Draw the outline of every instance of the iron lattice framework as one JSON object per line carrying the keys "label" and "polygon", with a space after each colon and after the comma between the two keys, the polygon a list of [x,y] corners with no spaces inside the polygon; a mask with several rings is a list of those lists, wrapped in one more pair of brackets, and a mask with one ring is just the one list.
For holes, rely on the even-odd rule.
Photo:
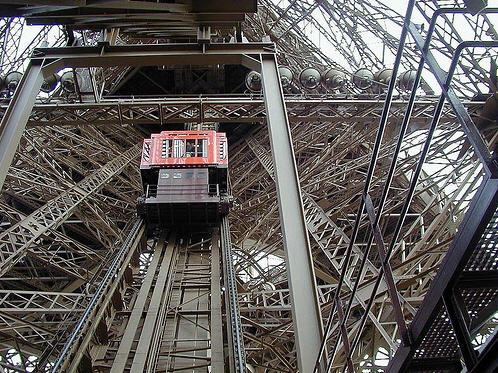
{"label": "iron lattice framework", "polygon": [[[94,67],[76,69],[91,80],[91,91],[68,94],[61,89],[38,97],[3,186],[0,202],[0,366],[6,371],[50,371],[76,326],[81,326],[82,366],[90,362],[97,371],[109,371],[120,355],[118,351],[129,315],[135,309],[153,261],[166,256],[157,239],[146,241],[142,227],[135,221],[135,202],[142,188],[138,171],[139,143],[150,129],[172,124],[217,123],[235,130],[230,147],[230,177],[235,203],[230,215],[233,256],[247,364],[258,371],[294,371],[298,369],[289,290],[270,141],[263,98],[258,94],[200,97],[155,97],[117,98],[112,96],[136,72],[133,67]],[[285,96],[318,290],[319,307],[324,321],[331,324],[324,344],[331,370],[382,371],[404,345],[402,327],[415,319],[468,210],[487,172],[459,123],[459,116],[452,106],[445,104],[405,217],[399,229],[395,230],[435,114],[440,87],[427,66],[399,153],[395,148],[409,98],[405,92],[398,92],[390,107],[382,142],[376,142],[375,133],[383,116],[384,95],[363,94],[350,83],[340,95],[321,88]],[[302,1],[276,2],[261,0],[255,13],[247,13],[240,28],[218,27],[216,39],[245,38],[256,43],[267,37],[276,44],[278,62],[293,70],[296,89],[300,70],[311,65],[323,71],[333,66],[351,76],[360,67],[376,70],[398,66],[400,70],[416,69],[421,55],[414,37],[407,38],[402,59],[395,60],[405,17],[379,1]],[[199,21],[190,18],[188,6],[168,9],[183,15],[190,27],[144,25],[134,27],[121,19],[103,31],[102,19],[70,19],[65,27],[48,25],[50,16],[13,5],[0,24],[1,72],[23,70],[34,48],[46,41],[50,46],[61,46],[72,32],[81,45],[94,45],[103,39],[117,45],[162,43],[178,37],[195,40]],[[155,362],[156,369],[181,369],[181,343],[167,343],[188,322],[206,339],[208,297],[203,290],[197,290],[198,308],[192,309],[183,301],[185,280],[207,289],[212,254],[207,254],[208,231],[176,241],[170,293],[169,308],[162,317],[164,332],[157,340],[157,349],[166,353]],[[483,123],[483,94],[497,91],[492,62],[497,48],[471,47],[459,58],[451,87],[476,123]],[[459,43],[466,40],[498,41],[491,12],[472,17],[449,13],[440,17],[433,32],[431,47],[441,64],[450,61]],[[478,316],[487,307],[496,312],[496,290],[472,288],[468,279],[461,296],[469,309],[473,344],[482,345],[493,331],[497,320]],[[463,1],[416,1],[412,21],[424,38],[436,9],[464,7]],[[432,342],[450,334],[445,309],[439,308],[436,325],[413,354],[415,359],[440,357]],[[393,299],[379,240],[373,239],[371,210],[357,212],[361,199],[384,211],[373,228],[387,244],[394,240],[388,265],[400,302]],[[493,256],[476,251],[466,271],[471,272],[481,261],[491,279],[497,266],[486,266]],[[362,194],[372,156],[378,144],[378,154],[367,195]],[[481,244],[495,250],[495,227],[491,222]],[[398,159],[384,204],[383,190],[393,155]],[[456,336],[446,341],[451,359],[460,359]],[[26,16],[28,21],[47,24],[30,34],[23,18],[9,16]],[[487,146],[493,150],[498,136],[491,131],[483,132]],[[10,97],[4,97],[0,111],[4,117]],[[81,316],[89,313],[91,322],[81,325]],[[454,25],[465,21],[465,34]],[[191,246],[200,248],[193,255],[186,252]],[[95,294],[101,295],[97,304],[92,303]],[[403,323],[396,318],[400,307]]]}

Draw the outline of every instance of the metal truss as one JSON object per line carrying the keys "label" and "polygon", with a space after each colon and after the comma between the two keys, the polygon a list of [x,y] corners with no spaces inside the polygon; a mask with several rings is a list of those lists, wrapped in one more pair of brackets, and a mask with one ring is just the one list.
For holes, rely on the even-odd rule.
{"label": "metal truss", "polygon": [[[102,273],[108,264],[107,260],[114,255],[113,249],[129,230],[126,224],[134,213],[134,201],[137,191],[138,174],[135,166],[140,150],[135,145],[141,136],[140,132],[110,125],[104,128],[93,127],[88,129],[72,126],[28,129],[21,140],[20,149],[7,176],[1,201],[3,255],[11,259],[2,262],[3,274],[1,284],[4,293],[1,308],[3,337],[2,356],[13,355],[9,352],[13,347],[17,352],[10,358],[5,358],[4,363],[18,364],[19,355],[23,364],[43,366],[56,357],[61,345],[85,309]],[[24,292],[13,291],[23,288],[31,289]]]}
{"label": "metal truss", "polygon": [[87,301],[87,295],[75,293],[67,293],[53,292],[0,290],[0,312],[12,314],[23,314],[32,315],[38,313],[60,314],[84,311]]}
{"label": "metal truss", "polygon": [[[362,183],[358,177],[369,161],[369,157],[360,155],[373,145],[369,135],[370,129],[360,124],[356,127],[332,124],[320,125],[315,133],[309,126],[301,124],[294,127],[293,135],[301,178],[308,231],[314,240],[313,249],[317,277],[332,286],[337,283],[349,242],[347,225],[351,224],[355,212],[347,207],[354,199]],[[404,249],[406,255],[393,265],[395,276],[407,315],[413,316],[429,286],[429,282],[417,280],[435,274],[458,223],[455,218],[467,197],[455,203],[453,198],[460,193],[470,196],[476,188],[476,180],[469,178],[477,164],[468,156],[463,159],[451,161],[438,171],[424,178],[424,187],[417,192],[412,218],[405,228]],[[265,143],[265,130],[260,130],[260,141],[257,132],[232,151],[232,180],[238,180],[235,186],[237,206],[232,213],[232,226],[238,239],[236,243],[244,249],[244,259],[257,257],[261,261],[268,254],[282,256],[279,225],[273,188],[271,159]],[[397,337],[393,333],[392,316],[385,287],[381,287],[376,297],[374,311],[369,311],[369,321],[377,334],[376,343],[392,351],[397,349]],[[448,149],[448,158],[454,158],[463,140],[463,134],[449,125],[438,136],[428,162],[439,163],[442,149]],[[378,274],[378,257],[372,256],[367,262],[366,270],[362,274],[354,304],[356,315],[360,315],[370,297],[372,281]],[[365,242],[361,242],[354,246],[350,269],[346,275],[345,284],[351,288],[358,274],[355,270],[360,264]],[[407,156],[403,161],[396,178],[401,183],[394,186],[398,194],[407,188],[407,176],[415,165],[416,156]],[[401,202],[393,197],[386,208],[388,212],[381,225],[388,229],[390,220],[395,219]],[[249,290],[268,281],[276,283],[270,273],[263,273],[248,283]],[[460,179],[453,194],[445,195],[440,192],[443,185]],[[423,140],[420,135],[427,130],[421,130],[412,134],[409,146],[418,147]],[[247,261],[239,266],[242,273],[254,273],[253,262]],[[392,142],[387,142],[380,159],[388,158],[392,150]],[[253,332],[256,336],[261,332],[268,338],[267,343],[274,346],[276,337],[259,330]],[[336,133],[332,147],[326,143],[330,133]],[[385,170],[379,169],[378,176],[387,172],[388,163],[381,161]],[[324,313],[331,298],[323,296]],[[436,252],[431,247],[435,241],[441,241]],[[453,136],[455,141],[451,147],[446,140]],[[346,152],[351,154],[351,161],[343,159]],[[315,154],[305,154],[316,146]],[[435,231],[448,236],[434,236]],[[348,185],[338,189],[338,179],[342,185]],[[254,322],[247,321],[250,326],[254,330]],[[279,282],[285,284],[285,278],[280,277]],[[363,133],[358,131],[359,126],[363,126]],[[292,333],[287,324],[287,333]],[[277,335],[281,329],[275,327]],[[301,141],[305,146],[298,148]]]}
{"label": "metal truss", "polygon": [[[220,123],[227,126],[251,125],[249,132],[230,144],[230,178],[235,199],[230,225],[246,363],[256,370],[292,372],[298,369],[291,300],[275,185],[275,174],[262,95],[186,98],[110,98],[133,71],[129,66],[88,68],[93,93],[78,97],[57,92],[37,99],[0,196],[0,272],[0,367],[10,371],[51,370],[54,364],[69,369],[91,363],[98,372],[146,364],[150,370],[203,369],[210,364],[221,366],[219,336],[211,330],[221,328],[221,303],[214,306],[209,291],[221,291],[212,280],[217,259],[209,231],[190,237],[177,235],[168,273],[161,272],[159,260],[168,260],[166,248],[153,239],[146,242],[140,222],[134,225],[134,204],[141,186],[137,169],[138,143],[151,127],[183,123]],[[422,90],[432,95],[417,96],[408,123],[403,123],[410,100],[404,93],[393,96],[382,140],[376,146],[375,133],[385,110],[383,103],[386,95],[364,95],[351,85],[339,96],[321,89],[285,96],[305,214],[305,227],[309,236],[321,316],[329,324],[323,359],[332,371],[367,369],[381,372],[390,359],[393,373],[410,363],[413,370],[430,363],[444,370],[457,368],[460,348],[478,335],[485,341],[497,322],[489,317],[496,309],[496,292],[489,287],[472,288],[477,267],[493,279],[494,267],[478,266],[490,259],[486,248],[495,248],[494,218],[480,225],[482,232],[478,246],[465,248],[472,258],[456,258],[455,236],[470,223],[467,215],[477,211],[472,201],[487,171],[479,161],[479,146],[462,151],[471,135],[462,129],[454,105],[444,105],[403,223],[394,231],[430,130],[438,102],[438,81],[428,79],[428,64],[422,75]],[[266,36],[276,43],[278,63],[290,67],[296,78],[304,67],[337,67],[351,75],[359,66],[375,70],[393,66],[404,17],[378,1],[332,2],[293,1],[283,8],[271,1],[262,0],[256,13],[247,15],[241,29],[249,41],[259,42]],[[483,101],[470,101],[473,95],[497,88],[487,67],[495,54],[491,48],[465,50],[456,64],[452,88],[475,123],[482,117]],[[432,42],[440,62],[451,59],[462,39],[497,40],[496,31],[486,12],[472,18],[451,13],[443,15],[433,29]],[[56,46],[65,42],[61,29],[42,28],[25,49],[19,47],[24,26],[23,18],[3,18],[0,27],[3,72],[24,68],[32,49],[47,39]],[[148,44],[163,40],[153,31],[101,32],[97,26],[78,35],[84,45],[95,45],[101,36],[113,45]],[[427,25],[439,7],[463,7],[462,1],[416,1],[411,31],[427,37]],[[440,280],[438,270],[456,265],[457,259],[465,274],[444,284],[448,289],[424,320],[420,315],[432,296],[431,284]],[[383,188],[401,127],[407,126],[390,187],[378,219],[373,208],[383,199]],[[408,35],[398,69],[417,69],[420,55],[416,38]],[[138,313],[141,297],[166,300],[155,314],[141,313],[136,324],[129,323]],[[433,342],[456,327],[457,335],[446,340],[449,355],[441,357]],[[378,152],[367,195],[362,195],[373,151]],[[463,351],[465,363],[480,368],[474,351]],[[384,243],[398,236],[386,266]],[[464,21],[473,35],[460,35],[453,25]],[[433,331],[424,335],[415,329],[431,320]],[[470,312],[463,325],[454,321],[463,308]],[[498,137],[488,133],[483,144],[492,149]],[[8,99],[0,106],[0,117],[6,114]],[[320,34],[321,42],[312,37],[311,29]],[[325,52],[331,46],[341,58]],[[482,354],[492,356],[492,344]],[[418,345],[406,343],[411,334]],[[359,202],[368,206],[358,214]],[[58,38],[46,39],[55,30]],[[137,335],[138,345],[128,343]],[[237,33],[224,30],[224,36]]]}
{"label": "metal truss", "polygon": [[[285,270],[278,275],[267,269],[257,273],[258,262],[270,255],[283,256],[274,193],[273,172],[266,129],[256,124],[252,134],[231,148],[231,175],[237,206],[231,215],[236,252],[244,261],[237,260],[236,268],[240,274],[251,273],[254,278],[242,286],[250,292],[241,296],[242,321],[245,326],[245,344],[249,347],[248,363],[292,371],[296,365],[292,341],[293,331],[288,307]],[[371,130],[365,118],[379,110],[379,104],[368,103],[363,106],[343,105],[351,111],[351,119],[345,122],[331,118],[327,121],[314,122],[305,119],[293,121],[292,130],[303,192],[308,231],[312,240],[316,274],[323,285],[319,286],[319,298],[326,315],[344,260],[345,249],[349,243],[347,226],[353,222],[354,211],[348,205],[361,185],[361,175],[369,160],[368,152],[372,145]],[[423,186],[416,194],[414,205],[403,246],[404,257],[393,265],[395,277],[408,315],[413,315],[428,289],[430,281],[424,280],[433,276],[458,225],[459,210],[466,208],[467,199],[476,188],[476,180],[469,177],[476,164],[470,154],[456,160],[463,137],[448,109],[448,116],[436,137],[428,162],[438,166],[438,170],[424,173]],[[53,193],[62,192],[74,184],[63,181],[84,173],[84,167],[91,167],[85,173],[89,175],[97,163],[89,165],[89,153],[104,164],[114,155],[113,151],[77,136],[80,130],[107,131],[122,139],[124,127],[115,123],[113,129],[100,126],[56,124],[29,126],[20,145],[34,149],[25,155],[19,153],[13,167],[25,171],[31,157],[46,171],[36,186],[25,184],[24,196],[15,198],[19,193],[9,192],[10,188],[20,184],[22,173],[7,176],[6,195],[8,200],[34,207],[36,198],[44,195],[48,202]],[[382,345],[392,352],[398,347],[388,298],[381,286],[370,311],[368,324],[372,323],[377,348]],[[431,103],[420,103],[421,125],[415,120],[396,179],[395,188],[400,192],[407,189],[407,177],[417,162],[415,152],[423,140],[420,135],[427,131],[424,116],[431,112]],[[367,260],[367,266],[354,301],[355,315],[361,315],[372,288],[372,281],[378,274],[378,259],[374,256]],[[398,121],[391,121],[386,132],[391,134],[382,147],[380,162],[391,154]],[[389,220],[394,218],[401,202],[393,197],[381,226],[389,228]],[[82,221],[63,224],[71,232],[90,235]],[[282,289],[271,290],[258,301],[257,287],[271,282]],[[360,263],[363,242],[355,244],[352,263]],[[111,200],[124,201],[114,195],[112,182],[103,189],[114,196],[104,206],[111,207]],[[22,222],[23,216],[12,207],[3,208]],[[30,281],[6,274],[4,282]],[[66,143],[43,147],[43,141],[63,141],[67,135]],[[102,231],[103,223],[94,218],[86,224],[96,224],[97,231]],[[447,196],[444,185],[455,184],[458,188]],[[353,264],[346,280],[346,285],[356,277]],[[101,142],[109,139],[93,132],[91,138]],[[333,112],[338,107],[324,104],[321,109]],[[372,343],[365,343],[361,351],[373,349]],[[36,173],[33,166],[31,173],[23,178],[31,180]],[[308,102],[308,110],[321,108]],[[349,187],[338,188],[337,179]],[[121,187],[134,188],[136,181]],[[470,104],[474,108],[478,114],[479,104]],[[68,274],[59,269],[59,276]],[[455,201],[455,196],[461,194],[462,198]],[[363,361],[359,352],[357,362]],[[93,238],[94,245],[100,240]],[[253,344],[264,347],[252,348]]]}
{"label": "metal truss", "polygon": [[[92,194],[100,189],[116,174],[121,172],[128,164],[139,156],[140,148],[135,146],[110,162],[84,179],[73,187],[69,188],[57,197],[49,201],[43,206],[35,211],[25,218],[2,233],[0,240],[2,243],[0,250],[2,263],[0,270],[0,275],[4,274],[25,256],[31,245],[44,237],[50,229],[57,229],[61,223],[65,220]],[[45,251],[50,252],[49,248]]]}
{"label": "metal truss", "polygon": [[[65,103],[43,104],[36,104],[28,121],[28,126],[61,125],[83,125],[88,124],[102,126],[106,124],[126,125],[137,124],[145,126],[160,125],[170,123],[231,123],[235,124],[246,123],[261,123],[265,121],[265,111],[262,98],[256,97],[245,97],[235,96],[230,98],[204,97],[202,99],[192,98],[179,99],[133,100],[122,99],[118,100],[107,99],[101,103],[69,104]],[[353,123],[358,122],[371,123],[374,118],[380,118],[382,107],[379,103],[379,99],[334,99],[306,98],[287,96],[285,100],[290,122],[299,123],[334,122]],[[428,126],[436,99],[429,96],[416,102],[411,123],[411,129]],[[400,121],[403,117],[406,98],[392,102],[391,121]],[[465,101],[464,104],[471,115],[478,117],[483,101]],[[444,122],[456,120],[455,115],[448,104],[444,109],[441,120]],[[7,107],[1,105],[0,114],[3,116]]]}
{"label": "metal truss", "polygon": [[[288,7],[281,8],[269,0],[262,0],[259,4],[257,13],[246,14],[246,20],[242,25],[243,34],[251,41],[261,41],[266,35],[278,45],[279,63],[289,66],[297,78],[302,69],[311,65],[324,70],[330,67],[336,67],[351,75],[360,67],[366,67],[374,72],[385,67],[392,67],[404,16],[380,2],[362,1],[351,4],[344,2],[333,4],[329,1],[314,2],[308,1],[291,1]],[[434,43],[443,59],[450,60],[453,51],[463,39],[495,40],[498,36],[492,21],[485,13],[476,17],[444,16],[437,25],[434,36]],[[455,91],[470,98],[477,93],[486,93],[493,72],[489,69],[492,53],[475,51],[462,57],[456,72]],[[25,50],[12,52],[19,43],[22,32],[15,31],[10,37],[5,31],[0,36],[4,43],[5,56],[15,62],[4,68],[3,72],[25,68],[24,62],[34,48],[44,41],[51,29],[56,30],[58,36],[47,40],[49,47],[62,45],[64,37],[61,30],[50,26],[44,26],[36,37],[29,41]],[[160,36],[145,32],[134,33],[122,28],[120,36],[114,31],[101,32],[98,28],[78,26],[73,26],[77,31],[80,45],[93,45],[99,40],[106,40],[113,44],[153,43]],[[120,67],[103,69],[93,68],[86,72],[92,81],[93,89],[92,100],[99,101],[107,94],[112,94],[133,69]],[[442,6],[464,7],[463,0],[443,2],[436,0],[427,0],[416,4],[417,22],[428,22],[436,10]],[[418,60],[415,44],[409,39],[402,63],[405,70],[416,69]],[[22,18],[3,18],[5,25],[1,30],[8,30],[8,22],[19,24],[16,28],[21,29],[24,22]],[[461,21],[472,34],[461,35],[453,25]],[[433,82],[423,82],[422,89],[430,94],[436,86]],[[170,10],[163,4],[160,11],[172,11],[177,18],[186,9]],[[62,92],[58,91],[50,96],[58,99]],[[347,89],[351,92],[358,92],[351,84]],[[184,30],[192,30],[192,25],[188,25]],[[220,36],[226,35],[226,30],[220,32]],[[313,93],[324,93],[323,89]],[[326,54],[324,50],[334,51]]]}
{"label": "metal truss", "polygon": [[[302,69],[311,65],[323,69],[334,67],[338,68],[351,76],[359,68],[366,67],[374,72],[383,68],[393,66],[404,16],[378,0],[374,1],[338,2],[290,1],[288,6],[281,8],[270,0],[265,0],[260,3],[258,14],[249,15],[246,27],[247,36],[257,41],[266,34],[280,49],[279,62],[290,67],[297,77]],[[494,23],[485,13],[475,17],[445,16],[437,25],[434,35],[434,46],[440,53],[439,57],[448,63],[459,43],[465,40],[496,40],[498,36]],[[486,93],[493,73],[489,68],[493,53],[482,52],[466,54],[459,62],[454,85],[457,93],[469,97],[476,93]],[[428,0],[417,2],[415,17],[423,29],[425,22],[429,22],[436,10],[441,7],[465,7],[463,0],[449,1]],[[408,40],[403,59],[399,61],[405,70],[416,70],[418,61],[417,49],[413,41]],[[437,85],[432,83],[423,82],[422,89],[427,93],[433,92]],[[461,21],[469,32],[463,35],[455,25]],[[354,87],[347,88],[354,91]]]}
{"label": "metal truss", "polygon": [[25,18],[11,17],[9,18],[1,18],[0,31],[0,44],[1,48],[0,61],[0,71],[3,75],[13,71],[23,71],[26,67],[27,61],[35,48],[43,44],[49,44],[55,46],[63,45],[65,37],[60,27],[54,26],[48,26],[40,27],[35,33],[26,31]]}
{"label": "metal truss", "polygon": [[[293,133],[299,167],[303,175],[303,184],[308,229],[315,242],[314,246],[316,269],[319,280],[329,283],[324,293],[320,290],[320,299],[325,306],[329,302],[343,261],[341,254],[348,243],[348,236],[343,227],[351,223],[353,211],[347,209],[347,203],[354,198],[354,181],[368,161],[367,151],[371,145],[370,130],[359,117],[359,123],[321,123],[308,126],[302,123],[295,123]],[[417,195],[418,211],[413,211],[414,219],[406,230],[410,233],[405,242],[405,255],[413,251],[412,258],[395,265],[395,272],[399,273],[399,278],[395,277],[400,286],[407,311],[413,314],[428,288],[428,281],[419,281],[435,272],[453,233],[457,225],[455,218],[465,198],[455,205],[451,196],[441,195],[439,184],[442,180],[455,181],[473,165],[472,159],[466,155],[464,163],[460,160],[451,161],[439,172],[426,176],[424,187]],[[236,246],[243,246],[248,258],[272,253],[277,256],[282,255],[273,192],[268,146],[265,142],[266,131],[260,130],[235,147],[231,152],[232,172],[238,207],[232,213],[232,225]],[[258,309],[256,295],[252,311],[242,310],[242,320],[248,329],[245,334],[247,346],[264,344],[248,354],[248,362],[288,370],[295,366],[292,344],[292,328],[289,324],[289,310]],[[388,346],[393,352],[397,345],[389,313],[389,302],[381,290],[368,316],[378,333],[376,346]],[[361,310],[367,300],[372,278],[377,274],[376,258],[372,258],[370,268],[364,275],[355,308]],[[456,134],[452,153],[444,155],[449,158],[457,154],[462,138],[457,129],[448,124],[438,137],[440,144],[436,149],[441,150],[447,148],[447,139]],[[407,151],[407,158],[397,177],[401,181],[395,186],[400,190],[406,190],[406,176],[414,166],[413,156],[409,156]],[[272,275],[262,272],[259,280],[255,279],[246,286],[251,289],[265,282],[273,282]],[[458,190],[468,195],[476,186],[465,179],[460,181]],[[245,265],[238,263],[238,272],[254,272],[248,259]],[[350,180],[348,188],[337,190],[337,180]],[[427,230],[426,221],[432,222],[427,238],[419,242],[421,232]],[[332,150],[327,145],[330,132],[337,132]],[[411,146],[415,150],[420,143],[414,130]],[[264,205],[269,207],[264,216],[259,217],[258,212]],[[445,232],[448,228],[450,236],[435,235],[431,238],[432,232]],[[430,243],[443,240],[435,252]],[[393,200],[390,211],[395,211],[400,201]],[[323,207],[323,195],[332,201]],[[434,151],[434,162],[438,164],[439,156]],[[275,283],[285,284],[285,276]],[[265,341],[261,342],[260,332],[265,335]],[[246,248],[248,242],[254,242],[253,247]],[[349,161],[343,158],[351,152]],[[33,127],[34,134],[41,127]],[[385,152],[389,155],[389,142]],[[367,344],[364,348],[369,349],[373,346]],[[323,164],[331,165],[323,170]],[[277,312],[277,316],[272,316],[271,312]],[[350,274],[354,276],[353,266]],[[250,312],[249,317],[243,312]]]}

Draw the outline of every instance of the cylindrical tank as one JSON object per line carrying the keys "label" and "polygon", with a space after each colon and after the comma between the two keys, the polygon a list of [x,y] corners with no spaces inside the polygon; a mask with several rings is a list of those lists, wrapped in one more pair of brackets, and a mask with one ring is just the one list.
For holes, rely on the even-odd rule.
{"label": "cylindrical tank", "polygon": [[273,283],[269,282],[265,282],[261,284],[261,289],[264,291],[272,291],[276,289],[275,285]]}
{"label": "cylindrical tank", "polygon": [[299,78],[299,80],[302,86],[307,89],[314,89],[318,87],[320,83],[321,77],[320,72],[316,69],[312,67],[309,67],[301,71]]}
{"label": "cylindrical tank", "polygon": [[326,89],[331,90],[335,90],[340,88],[345,85],[345,84],[347,80],[346,74],[339,70],[332,68],[331,68],[325,72],[322,78],[323,85],[324,85]]}
{"label": "cylindrical tank", "polygon": [[44,80],[44,82],[43,82],[40,90],[43,92],[48,93],[52,91],[56,88],[58,81],[58,77],[55,73]]}
{"label": "cylindrical tank", "polygon": [[400,75],[398,83],[399,89],[405,91],[409,91],[412,89],[415,79],[417,72],[414,70],[407,70]]}
{"label": "cylindrical tank", "polygon": [[62,74],[62,75],[60,79],[61,85],[63,90],[68,93],[75,93],[76,91],[75,76],[77,81],[78,87],[81,87],[82,83],[82,79],[80,75],[76,72],[72,71],[67,71]]}
{"label": "cylindrical tank", "polygon": [[286,88],[290,86],[292,82],[293,78],[293,74],[291,70],[286,66],[281,66],[277,69],[279,69],[279,73],[281,82],[283,88]]}
{"label": "cylindrical tank", "polygon": [[353,75],[353,83],[358,89],[363,90],[370,88],[373,82],[373,78],[374,78],[373,74],[369,69],[365,68],[359,68]]}
{"label": "cylindrical tank", "polygon": [[260,73],[259,73],[255,71],[250,71],[246,76],[245,82],[247,89],[251,91],[252,92],[257,92],[261,91],[262,86]]}
{"label": "cylindrical tank", "polygon": [[373,78],[374,82],[373,87],[373,91],[376,93],[381,93],[385,91],[390,83],[391,78],[393,70],[388,68],[383,68],[375,73]]}
{"label": "cylindrical tank", "polygon": [[8,73],[5,78],[4,84],[8,91],[14,92],[18,85],[22,78],[23,74],[17,71],[13,71],[9,73]]}

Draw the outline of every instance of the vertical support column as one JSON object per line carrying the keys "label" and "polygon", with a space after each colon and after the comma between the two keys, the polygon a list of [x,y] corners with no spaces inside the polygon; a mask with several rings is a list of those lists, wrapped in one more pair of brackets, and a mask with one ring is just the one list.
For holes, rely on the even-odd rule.
{"label": "vertical support column", "polygon": [[220,280],[221,276],[220,265],[220,258],[219,237],[218,233],[214,233],[212,238],[211,265],[211,296],[210,301],[211,305],[210,310],[210,328],[211,350],[211,371],[214,373],[224,373],[223,343],[222,324],[221,295],[221,289]]}
{"label": "vertical support column", "polygon": [[262,85],[274,165],[277,195],[279,204],[280,220],[286,257],[287,273],[291,296],[293,322],[299,371],[303,373],[312,372],[318,355],[323,334],[323,328],[317,293],[316,282],[309,240],[307,232],[301,194],[290,129],[275,55],[262,55]]}
{"label": "vertical support column", "polygon": [[40,89],[43,82],[42,69],[42,65],[30,63],[26,71],[16,90],[0,123],[0,191],[2,190],[6,175],[14,157],[14,155],[34,104],[36,96]]}

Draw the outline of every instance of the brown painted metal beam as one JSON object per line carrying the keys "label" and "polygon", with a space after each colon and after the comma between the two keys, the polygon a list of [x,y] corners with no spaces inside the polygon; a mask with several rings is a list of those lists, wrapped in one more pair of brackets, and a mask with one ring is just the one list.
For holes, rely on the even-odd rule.
{"label": "brown painted metal beam", "polygon": [[267,119],[275,173],[276,187],[286,260],[289,285],[291,293],[294,329],[299,370],[303,373],[312,372],[315,364],[323,335],[323,327],[317,293],[316,281],[304,214],[299,180],[292,143],[292,139],[275,55],[261,55],[262,82]]}

